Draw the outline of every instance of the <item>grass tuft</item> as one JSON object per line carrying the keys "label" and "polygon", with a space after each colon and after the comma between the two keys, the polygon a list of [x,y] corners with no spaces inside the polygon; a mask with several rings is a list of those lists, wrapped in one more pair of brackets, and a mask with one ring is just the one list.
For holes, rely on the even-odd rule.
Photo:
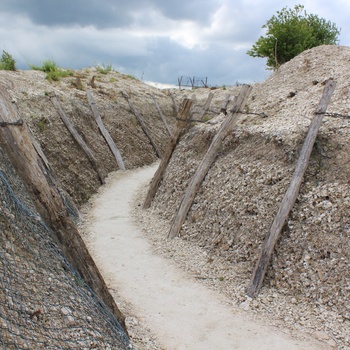
{"label": "grass tuft", "polygon": [[46,73],[46,79],[50,81],[50,82],[55,81],[59,81],[61,77],[62,78],[70,76],[74,75],[72,74],[74,73],[70,70],[64,70],[59,67],[58,66],[54,60],[48,59],[49,60],[44,60],[41,66],[30,65],[30,69],[42,71]]}
{"label": "grass tuft", "polygon": [[3,52],[0,61],[0,70],[3,70],[16,71],[16,63],[12,56],[7,52],[3,50]]}
{"label": "grass tuft", "polygon": [[97,71],[101,74],[106,74],[114,70],[113,69],[113,68],[111,64],[106,66],[104,64],[100,65],[98,63],[95,67]]}

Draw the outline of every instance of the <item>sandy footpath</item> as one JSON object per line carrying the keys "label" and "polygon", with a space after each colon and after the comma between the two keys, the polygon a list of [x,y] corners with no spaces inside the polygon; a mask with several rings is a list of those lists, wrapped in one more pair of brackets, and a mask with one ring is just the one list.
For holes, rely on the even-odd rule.
{"label": "sandy footpath", "polygon": [[93,199],[84,226],[84,238],[97,265],[111,290],[117,290],[120,297],[131,306],[140,322],[155,335],[159,342],[159,349],[193,349],[216,349],[272,350],[276,349],[293,350],[304,350],[329,349],[323,344],[312,341],[301,341],[290,336],[271,326],[266,326],[260,321],[252,319],[251,315],[231,306],[231,302],[223,296],[194,281],[170,261],[155,254],[132,216],[132,205],[134,193],[143,186],[147,186],[156,169],[156,165],[135,170],[114,173]]}

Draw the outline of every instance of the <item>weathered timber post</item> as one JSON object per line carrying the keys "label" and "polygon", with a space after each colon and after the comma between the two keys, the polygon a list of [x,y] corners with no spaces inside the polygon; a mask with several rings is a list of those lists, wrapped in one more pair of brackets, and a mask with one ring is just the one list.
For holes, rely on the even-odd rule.
{"label": "weathered timber post", "polygon": [[131,111],[135,116],[141,127],[143,131],[149,140],[158,158],[161,158],[161,153],[154,141],[139,113],[137,112],[132,103],[130,100],[129,96],[126,92],[122,91],[122,94],[128,103]]}
{"label": "weathered timber post", "polygon": [[[27,129],[33,145],[37,153],[40,157],[41,159],[44,163],[46,168],[51,171],[51,168],[48,161],[39,144],[34,137],[30,128],[28,127]],[[20,117],[20,113],[19,112],[18,107],[15,101],[12,101],[12,102],[15,107],[16,112],[19,117]],[[23,122],[22,118],[21,118],[18,120],[22,122],[21,126],[22,124],[23,126]],[[3,125],[6,126],[6,123]],[[0,124],[1,126],[1,121]]]}
{"label": "weathered timber post", "polygon": [[178,113],[178,109],[174,95],[169,89],[168,92],[172,100],[173,104],[173,116],[175,119]]}
{"label": "weathered timber post", "polygon": [[183,77],[184,76],[182,76],[178,78],[178,81],[179,89],[181,89],[181,85]]}
{"label": "weathered timber post", "polygon": [[195,87],[195,77],[191,78],[190,79],[192,89],[196,88]]}
{"label": "weathered timber post", "polygon": [[10,101],[10,96],[4,88],[0,85],[0,144],[2,148],[8,155],[10,161],[25,185],[35,205],[38,212],[46,223],[51,229],[56,239],[61,250],[73,268],[75,268],[87,284],[96,294],[111,310],[125,329],[124,317],[118,308],[104,281],[82,239],[75,225],[70,216],[57,187],[53,184],[49,171],[45,166],[32,143],[28,128],[18,117],[17,111],[14,106]]}
{"label": "weathered timber post", "polygon": [[125,166],[119,149],[118,149],[109,133],[106,129],[103,123],[97,107],[92,95],[90,91],[88,89],[86,92],[89,104],[90,104],[95,120],[98,126],[101,133],[108,145],[116,160],[118,166],[120,170],[125,170]]}
{"label": "weathered timber post", "polygon": [[225,119],[216,135],[215,136],[205,156],[199,165],[186,190],[183,196],[179,207],[172,222],[171,228],[168,234],[168,238],[173,238],[178,235],[184,222],[201,183],[202,182],[215,159],[224,139],[225,139],[238,119],[240,112],[246,101],[252,89],[252,87],[248,85],[244,85],[236,99],[233,107],[229,116]]}
{"label": "weathered timber post", "polygon": [[230,101],[230,95],[228,92],[228,95],[227,93],[224,101],[221,107],[220,112],[220,113],[224,113],[226,116],[227,112],[227,107]]}
{"label": "weathered timber post", "polygon": [[203,110],[199,118],[201,120],[203,120],[209,108],[211,102],[214,95],[212,92],[209,92],[207,99],[203,108]]}
{"label": "weathered timber post", "polygon": [[272,223],[269,231],[264,240],[259,257],[252,275],[251,280],[246,292],[251,297],[256,297],[259,293],[275,246],[278,240],[283,227],[295,202],[298,195],[304,174],[308,166],[309,160],[318,131],[322,123],[323,115],[326,111],[326,110],[336,86],[336,81],[328,80],[324,89],[322,97],[317,108],[313,119],[310,125],[293,174],[290,185],[281,203],[277,213]]}
{"label": "weathered timber post", "polygon": [[153,93],[152,96],[153,99],[158,112],[165,126],[168,133],[172,138],[172,135],[173,137],[172,132],[166,120],[164,115],[163,114],[155,97]]}
{"label": "weathered timber post", "polygon": [[49,95],[51,101],[54,105],[56,108],[61,119],[74,139],[80,146],[81,147],[88,158],[91,164],[97,173],[102,184],[106,183],[105,182],[104,179],[105,177],[100,170],[97,164],[97,162],[92,152],[80,135],[79,135],[77,131],[61,107],[57,98],[54,92],[51,92]]}
{"label": "weathered timber post", "polygon": [[144,202],[143,207],[145,209],[149,208],[154,197],[168,165],[174,150],[184,130],[187,126],[190,113],[190,109],[192,105],[192,101],[188,99],[184,99],[179,109],[177,127],[174,134],[171,138],[169,143],[162,158],[159,166],[155,174],[152,179],[146,198]]}
{"label": "weathered timber post", "polygon": [[44,164],[47,169],[51,171],[51,168],[49,163],[39,144],[34,137],[30,129],[28,128],[29,135],[31,139],[31,141],[37,153],[40,157]]}

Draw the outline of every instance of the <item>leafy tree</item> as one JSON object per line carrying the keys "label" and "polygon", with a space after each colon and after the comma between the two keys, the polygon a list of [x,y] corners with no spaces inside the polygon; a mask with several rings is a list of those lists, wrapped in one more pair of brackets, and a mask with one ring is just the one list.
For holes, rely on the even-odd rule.
{"label": "leafy tree", "polygon": [[303,5],[296,5],[293,10],[285,7],[275,15],[261,28],[267,28],[266,36],[261,36],[247,53],[249,55],[253,57],[266,57],[268,69],[274,69],[287,62],[302,52],[308,49],[325,44],[332,45],[337,44],[340,31],[335,24],[331,22],[312,14],[307,14]]}
{"label": "leafy tree", "polygon": [[10,54],[3,50],[3,52],[0,61],[0,70],[8,70],[15,71],[16,69],[16,63],[12,56]]}

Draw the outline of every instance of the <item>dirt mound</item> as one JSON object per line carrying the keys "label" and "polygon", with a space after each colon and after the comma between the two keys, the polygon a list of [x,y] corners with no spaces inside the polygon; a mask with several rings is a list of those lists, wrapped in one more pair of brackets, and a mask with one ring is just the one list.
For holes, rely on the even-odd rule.
{"label": "dirt mound", "polygon": [[45,73],[38,71],[20,71],[14,72],[0,71],[0,84],[4,85],[17,105],[19,114],[30,127],[48,160],[58,181],[65,190],[81,204],[87,200],[97,189],[101,183],[96,172],[86,156],[65,127],[49,97],[49,93],[55,93],[63,109],[81,136],[91,149],[100,170],[105,176],[110,172],[118,169],[114,158],[100,132],[94,119],[84,90],[90,89],[103,121],[111,136],[120,150],[127,169],[153,163],[158,158],[149,140],[138,123],[122,93],[126,91],[135,109],[142,117],[156,145],[162,150],[167,141],[168,134],[156,108],[153,95],[159,104],[161,110],[170,125],[174,124],[172,100],[166,93],[145,84],[131,77],[113,71],[106,74],[100,74],[93,68],[78,71],[74,71],[74,76],[50,83],[45,77]]}
{"label": "dirt mound", "polygon": [[[229,263],[234,272],[234,283],[240,291],[235,295],[237,302],[275,314],[287,323],[327,333],[342,348],[349,347],[350,311],[349,307],[350,227],[349,211],[350,207],[350,134],[349,130],[350,74],[349,66],[350,48],[335,46],[322,46],[305,52],[283,66],[264,82],[254,85],[245,110],[238,124],[227,138],[218,158],[205,179],[182,229],[181,237],[205,248],[209,256],[208,261],[215,261],[218,256]],[[128,76],[114,72],[103,75],[93,68],[74,72],[74,76],[50,83],[45,78],[45,74],[37,71],[0,72],[0,84],[6,88],[17,105],[20,116],[25,120],[43,149],[58,183],[79,204],[86,202],[100,185],[98,174],[66,129],[48,95],[54,92],[68,116],[97,159],[97,165],[104,175],[118,168],[115,161],[95,122],[84,90],[90,88],[105,125],[121,152],[127,168],[133,168],[152,163],[157,159],[154,149],[138,123],[122,93],[126,92],[137,110],[143,117],[158,147],[163,150],[169,137],[153,101],[155,96],[168,123],[173,126],[175,122],[172,100],[168,94],[144,84]],[[236,95],[240,86],[213,90],[173,91],[178,103],[185,95],[195,98],[192,120],[202,116],[202,108],[210,91],[215,95],[204,119],[208,122],[195,125],[177,147],[151,209],[155,213],[169,222],[178,206],[185,188],[225,116],[219,112],[227,94]],[[256,301],[245,298],[244,288],[248,283],[259,252],[259,248],[286,190],[311,119],[322,94],[324,81],[331,78],[337,81],[337,86],[328,109],[333,115],[325,116],[297,202],[289,218],[275,252],[261,295]],[[9,164],[1,158],[0,168],[16,193],[26,193],[23,185],[12,177]],[[9,222],[16,231],[12,213],[7,213],[3,202],[0,207],[3,233]],[[16,238],[13,244],[21,244],[21,240]]]}
{"label": "dirt mound", "polygon": [[[74,72],[74,77],[51,83],[46,80],[44,73],[36,71],[0,72],[0,85],[7,90],[18,109],[18,119],[22,118],[40,144],[50,166],[43,171],[55,189],[53,193],[64,200],[65,210],[57,211],[57,216],[63,223],[68,217],[74,228],[77,221],[75,207],[69,199],[56,185],[64,189],[79,204],[87,200],[101,184],[100,174],[104,177],[110,172],[117,169],[117,164],[96,125],[84,89],[90,89],[105,125],[121,152],[127,169],[152,163],[157,159],[156,152],[137,121],[122,93],[127,94],[136,111],[140,114],[157,148],[162,151],[169,136],[154,103],[155,98],[170,126],[174,123],[172,99],[167,95],[132,78],[115,72],[105,75],[99,74],[93,69]],[[39,348],[68,346],[74,348],[130,348],[128,336],[124,331],[122,315],[114,309],[115,316],[90,288],[73,267],[72,256],[64,256],[60,248],[73,246],[72,240],[61,242],[59,233],[53,232],[50,219],[40,217],[35,206],[40,202],[40,188],[35,191],[27,191],[24,182],[30,188],[27,173],[17,174],[4,149],[0,148],[0,195],[2,199],[0,206],[0,278],[2,286],[0,293],[0,325],[1,331],[0,342],[6,348]],[[61,106],[82,138],[90,148],[96,160],[98,172],[65,127],[49,97],[54,92]],[[27,129],[19,125],[12,126],[3,115],[1,128],[17,128],[26,135]],[[9,114],[7,104],[12,106],[2,89],[2,112]],[[29,150],[33,150],[32,145],[19,140]],[[80,248],[76,260],[81,261],[83,252]],[[8,147],[6,136],[1,147]],[[44,169],[38,158],[39,169]],[[84,259],[84,265],[88,266],[88,259]],[[89,266],[91,277],[94,271]]]}
{"label": "dirt mound", "polygon": [[[195,242],[206,249],[213,255],[219,255],[231,263],[235,272],[235,284],[247,286],[262,243],[289,183],[303,141],[327,79],[337,80],[337,87],[327,111],[336,114],[325,116],[299,196],[276,248],[260,299],[266,307],[291,324],[311,326],[315,319],[322,320],[319,327],[349,347],[350,311],[348,303],[350,292],[349,286],[350,250],[350,192],[349,69],[350,47],[324,46],[306,51],[283,66],[263,83],[254,85],[242,118],[225,142],[223,149],[205,179],[183,226],[180,234],[183,239]],[[170,221],[179,204],[183,192],[209,145],[225,115],[220,115],[207,123],[195,126],[182,140],[175,152],[153,204],[153,210],[166,220]],[[213,109],[218,110],[226,93],[238,94],[239,87],[226,91],[214,91]],[[292,303],[277,307],[270,295],[277,291]],[[208,91],[195,91],[197,101],[205,101]],[[185,92],[179,92],[179,99]]]}

